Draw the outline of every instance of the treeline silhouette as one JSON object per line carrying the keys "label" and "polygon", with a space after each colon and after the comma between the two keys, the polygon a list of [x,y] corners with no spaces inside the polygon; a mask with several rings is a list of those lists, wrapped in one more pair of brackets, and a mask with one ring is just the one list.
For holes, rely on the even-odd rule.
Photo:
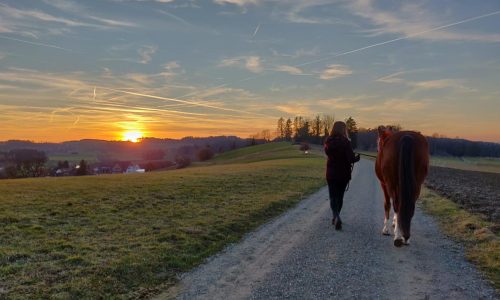
{"label": "treeline silhouette", "polygon": [[[427,139],[429,143],[429,150],[431,155],[463,157],[463,156],[474,157],[500,157],[500,144],[491,142],[473,141],[457,138],[450,138],[434,136],[428,136]],[[377,129],[366,129],[362,128],[358,130],[356,138],[357,140],[357,149],[368,151],[376,151],[377,147]]]}
{"label": "treeline silhouette", "polygon": [[[279,141],[283,140],[298,143],[322,144],[325,138],[330,132],[335,121],[334,117],[330,115],[317,115],[312,118],[298,116],[286,119],[282,117],[277,121],[276,134],[276,140]],[[441,137],[436,134],[427,138],[429,143],[429,150],[431,155],[450,156],[460,157],[464,156],[475,157],[500,157],[500,144],[491,142],[471,141],[465,139]],[[351,116],[345,120],[349,133],[351,139],[351,143],[355,149],[367,151],[377,151],[377,128],[358,128],[357,123]],[[389,124],[385,127],[392,127],[396,132],[403,129],[399,124]]]}
{"label": "treeline silhouette", "polygon": [[[296,143],[303,143],[322,144],[326,137],[329,135],[334,123],[335,119],[333,115],[317,115],[312,118],[300,116],[296,116],[292,118],[286,118],[280,117],[277,122],[275,141],[290,141]],[[345,120],[349,133],[352,138],[353,145],[355,146],[355,136],[358,130],[356,121],[351,116]]]}

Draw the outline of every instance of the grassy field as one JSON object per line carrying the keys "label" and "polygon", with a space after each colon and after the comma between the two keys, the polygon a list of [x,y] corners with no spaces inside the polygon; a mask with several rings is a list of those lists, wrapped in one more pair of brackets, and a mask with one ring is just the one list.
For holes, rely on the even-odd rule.
{"label": "grassy field", "polygon": [[472,171],[489,172],[500,173],[500,158],[474,157],[465,157],[461,158],[455,157],[448,157],[433,156],[431,159],[431,165],[452,168]]}
{"label": "grassy field", "polygon": [[[464,170],[486,172],[500,173],[500,158],[478,157],[453,157],[435,156],[431,156],[430,162],[431,166],[435,166],[451,168]],[[357,151],[358,153],[377,156],[377,152],[363,151]],[[364,156],[364,158],[371,159],[375,159],[370,157]]]}
{"label": "grassy field", "polygon": [[431,190],[425,188],[419,201],[421,207],[427,212],[436,217],[442,229],[447,235],[461,243],[465,246],[466,254],[467,258],[476,264],[486,275],[497,289],[500,290],[500,236],[492,232],[489,228],[496,225],[482,219],[478,216],[470,213],[461,208],[451,200],[441,197]]}
{"label": "grassy field", "polygon": [[216,164],[241,163],[247,163],[259,161],[273,160],[278,159],[303,158],[307,156],[304,152],[298,150],[298,146],[291,147],[289,142],[281,142],[277,143],[265,144],[242,148],[218,155],[209,162]]}
{"label": "grassy field", "polygon": [[0,180],[0,298],[20,299],[35,298],[127,298],[154,294],[174,282],[176,274],[190,269],[228,244],[239,240],[245,233],[294,205],[306,195],[315,191],[324,184],[324,158],[316,155],[304,155],[294,146],[281,143],[251,147],[224,154],[214,160],[221,165],[204,166],[172,171],[141,174],[11,180]]}

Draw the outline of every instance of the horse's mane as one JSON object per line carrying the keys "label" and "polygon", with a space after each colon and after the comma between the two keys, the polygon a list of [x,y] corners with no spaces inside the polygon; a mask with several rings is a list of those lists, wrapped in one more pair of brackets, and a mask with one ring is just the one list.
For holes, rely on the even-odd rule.
{"label": "horse's mane", "polygon": [[394,132],[387,130],[386,130],[379,134],[378,139],[378,152],[381,153],[386,140],[387,140],[388,136],[389,138],[393,133]]}

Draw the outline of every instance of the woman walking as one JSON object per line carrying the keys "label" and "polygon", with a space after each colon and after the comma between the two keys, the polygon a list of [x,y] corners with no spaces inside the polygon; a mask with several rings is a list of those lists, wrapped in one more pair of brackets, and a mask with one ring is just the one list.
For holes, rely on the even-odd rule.
{"label": "woman walking", "polygon": [[354,154],[351,144],[348,138],[347,128],[345,123],[340,121],[335,122],[331,133],[324,143],[324,149],[327,156],[327,165],[326,178],[328,183],[330,203],[333,215],[332,223],[337,231],[342,228],[342,222],[339,214],[342,208],[344,193],[351,178],[352,166],[354,163],[360,160],[360,156]]}

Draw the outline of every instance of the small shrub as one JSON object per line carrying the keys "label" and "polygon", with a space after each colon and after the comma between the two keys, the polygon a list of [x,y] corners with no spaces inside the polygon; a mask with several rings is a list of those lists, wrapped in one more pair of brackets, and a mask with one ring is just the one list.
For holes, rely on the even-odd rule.
{"label": "small shrub", "polygon": [[185,156],[177,156],[175,160],[175,161],[177,165],[177,169],[185,168],[191,164],[191,159],[189,157]]}
{"label": "small shrub", "polygon": [[308,151],[310,148],[309,144],[307,143],[301,143],[300,150],[303,151]]}
{"label": "small shrub", "polygon": [[214,153],[211,148],[207,147],[203,148],[204,149],[199,150],[197,155],[199,160],[201,161],[205,161],[210,159],[213,158],[214,154]]}

